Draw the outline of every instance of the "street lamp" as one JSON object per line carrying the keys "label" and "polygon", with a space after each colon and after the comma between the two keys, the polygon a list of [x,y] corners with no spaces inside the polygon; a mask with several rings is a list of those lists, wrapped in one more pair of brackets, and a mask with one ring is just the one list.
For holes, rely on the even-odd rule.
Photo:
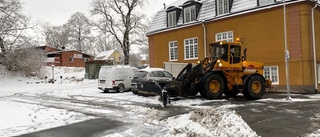
{"label": "street lamp", "polygon": [[287,37],[286,22],[286,0],[284,0],[283,4],[283,8],[284,24],[284,37],[285,53],[285,58],[286,74],[286,79],[287,91],[287,95],[286,100],[291,100],[290,93],[290,87],[289,83],[290,85],[289,72],[289,62],[290,56],[289,51],[287,47]]}

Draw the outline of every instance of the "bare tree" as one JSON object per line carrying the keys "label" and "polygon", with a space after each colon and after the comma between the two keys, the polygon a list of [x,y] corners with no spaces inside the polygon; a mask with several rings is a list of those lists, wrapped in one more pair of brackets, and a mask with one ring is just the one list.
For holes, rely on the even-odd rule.
{"label": "bare tree", "polygon": [[1,0],[0,3],[0,46],[1,52],[5,53],[7,49],[11,50],[13,47],[24,45],[20,43],[17,42],[21,41],[21,38],[23,38],[23,33],[26,29],[31,28],[27,25],[29,24],[29,18],[21,14],[22,7],[22,3],[18,0]]}
{"label": "bare tree", "polygon": [[113,48],[112,45],[113,41],[112,43],[112,39],[108,39],[110,38],[104,35],[100,35],[102,36],[98,36],[96,39],[95,45],[97,50],[97,52],[103,52],[101,51],[111,50]]}
{"label": "bare tree", "polygon": [[138,54],[131,54],[129,58],[129,63],[132,67],[133,66],[137,67],[141,65],[141,56]]}
{"label": "bare tree", "polygon": [[92,7],[91,14],[99,17],[99,21],[95,21],[95,26],[99,28],[102,31],[113,36],[119,45],[120,45],[124,55],[124,64],[129,64],[130,46],[134,44],[139,44],[140,40],[140,35],[143,31],[144,26],[142,22],[146,15],[138,13],[138,8],[143,6],[145,0],[92,0]]}
{"label": "bare tree", "polygon": [[146,34],[152,22],[151,23],[151,19],[155,17],[155,16],[154,14],[151,18],[147,18],[145,21],[144,26],[142,29],[142,32],[144,33],[140,33],[140,39],[141,37],[139,44],[140,42],[139,47],[139,52],[143,54],[147,54],[149,53],[148,40],[147,36],[146,35],[148,34]]}
{"label": "bare tree", "polygon": [[49,23],[43,23],[40,25],[42,29],[42,34],[45,38],[46,44],[56,48],[61,47],[59,48],[68,46],[68,38],[69,34],[68,31],[66,31],[64,26],[54,26]]}
{"label": "bare tree", "polygon": [[90,47],[94,46],[91,44],[94,42],[94,38],[92,34],[91,33],[91,28],[92,28],[89,22],[90,22],[86,15],[80,12],[75,12],[68,21],[66,25],[66,29],[69,33],[69,43],[72,48],[75,49],[82,51],[86,53],[89,53],[92,48]]}
{"label": "bare tree", "polygon": [[31,72],[35,72],[39,73],[41,69],[41,68],[44,64],[46,57],[44,51],[41,50],[34,47],[30,47],[32,48],[25,48],[13,50],[7,52],[7,56],[4,61],[4,64],[8,67],[6,68],[12,71],[24,71],[26,76],[30,76]]}

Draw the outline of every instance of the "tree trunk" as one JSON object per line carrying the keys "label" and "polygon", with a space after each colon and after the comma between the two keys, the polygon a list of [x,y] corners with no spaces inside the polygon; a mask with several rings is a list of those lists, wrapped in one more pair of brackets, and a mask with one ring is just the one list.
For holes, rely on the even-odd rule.
{"label": "tree trunk", "polygon": [[7,52],[5,50],[3,38],[0,36],[0,44],[1,52],[3,53]]}
{"label": "tree trunk", "polygon": [[129,64],[129,60],[130,52],[129,54],[130,50],[129,52],[130,47],[129,42],[129,32],[125,32],[124,35],[124,42],[123,40],[124,48],[123,47],[124,55],[124,64],[127,65]]}
{"label": "tree trunk", "polygon": [[123,48],[124,58],[124,65],[128,65],[129,63],[129,51],[127,47],[125,47]]}

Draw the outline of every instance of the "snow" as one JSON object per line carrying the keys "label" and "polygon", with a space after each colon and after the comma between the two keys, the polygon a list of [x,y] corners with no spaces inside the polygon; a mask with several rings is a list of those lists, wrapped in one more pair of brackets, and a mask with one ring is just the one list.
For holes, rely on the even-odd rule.
{"label": "snow", "polygon": [[167,120],[162,121],[170,127],[170,133],[166,136],[182,136],[180,137],[189,136],[200,136],[215,137],[217,136],[222,137],[235,136],[235,132],[237,136],[259,136],[242,120],[241,116],[237,115],[235,111],[233,111],[226,109],[208,109],[204,110],[198,111],[193,111],[188,114],[176,117],[170,118]]}
{"label": "snow", "polygon": [[109,57],[116,51],[114,50],[107,50],[109,51],[104,51],[98,54],[95,58],[95,60],[109,60]]}
{"label": "snow", "polygon": [[[47,129],[64,126],[83,121],[101,117],[112,117],[118,120],[123,120],[133,122],[132,126],[125,130],[115,132],[107,131],[101,134],[102,137],[145,136],[149,136],[144,132],[155,132],[153,136],[164,136],[168,137],[175,136],[179,137],[194,136],[222,137],[235,136],[243,136],[254,137],[258,136],[238,114],[232,109],[236,107],[240,107],[244,104],[234,105],[227,104],[217,108],[207,107],[198,105],[211,101],[200,99],[182,99],[173,102],[168,106],[183,106],[197,108],[201,108],[187,113],[163,119],[160,118],[168,112],[142,105],[134,105],[138,103],[154,105],[160,105],[157,97],[146,97],[134,95],[129,92],[119,93],[101,94],[101,91],[97,89],[97,80],[93,80],[83,79],[84,75],[84,68],[54,67],[54,76],[57,80],[54,84],[50,83],[46,83],[45,79],[35,77],[27,78],[16,72],[6,72],[4,68],[0,65],[0,107],[1,111],[0,116],[0,137],[5,136],[15,136]],[[291,102],[307,101],[318,100],[320,96],[312,96],[312,98],[307,99],[299,99],[293,98]],[[284,102],[284,99],[263,99],[256,102],[258,106],[260,102]],[[103,106],[106,104],[112,104],[123,107],[123,111],[121,111]],[[52,67],[47,67],[44,75],[48,77],[52,77]],[[308,135],[310,137],[315,137],[320,135],[320,129]],[[225,99],[215,101],[228,102]]]}
{"label": "snow", "polygon": [[[282,6],[282,3],[277,1],[272,4],[262,6],[258,6],[257,1],[255,0],[234,0],[230,10],[230,13],[220,15],[216,15],[216,9],[215,0],[202,0],[202,6],[199,12],[199,15],[197,21],[192,24],[188,23],[184,24],[182,20],[182,16],[183,14],[180,15],[179,20],[176,27],[167,27],[166,14],[166,10],[164,9],[159,10],[155,16],[148,30],[148,34],[146,35],[150,35],[166,31],[169,31],[175,29],[179,29],[183,27],[187,27],[190,25],[194,25],[194,24],[198,25],[204,21],[212,21],[227,18],[258,11],[269,9],[276,7]],[[175,2],[166,7],[168,8],[172,6],[178,7],[188,0],[178,0]],[[285,0],[289,2],[286,4],[292,4],[298,2],[302,2],[306,0],[291,1]]]}

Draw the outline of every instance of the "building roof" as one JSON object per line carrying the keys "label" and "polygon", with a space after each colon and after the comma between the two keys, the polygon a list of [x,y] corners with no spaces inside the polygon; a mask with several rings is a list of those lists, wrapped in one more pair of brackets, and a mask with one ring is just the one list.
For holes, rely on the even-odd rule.
{"label": "building roof", "polygon": [[[238,15],[256,11],[261,10],[267,9],[279,6],[282,6],[283,4],[280,0],[276,0],[276,2],[275,3],[263,6],[257,6],[257,0],[234,0],[231,8],[230,13],[225,14],[216,16],[215,1],[216,0],[198,0],[198,2],[202,2],[202,6],[199,12],[198,20],[186,23],[184,23],[183,24],[182,13],[179,18],[176,26],[172,27],[167,27],[166,13],[166,9],[162,9],[158,11],[151,24],[151,25],[148,30],[147,35],[149,35],[161,32],[177,29],[184,27],[195,25],[199,24],[203,22],[216,20],[231,17]],[[194,1],[192,0],[178,0],[166,7],[168,8],[173,6],[176,7],[181,7],[185,2],[190,1]],[[286,0],[287,4],[299,2],[303,1],[307,1],[305,0]]]}
{"label": "building roof", "polygon": [[63,52],[77,52],[88,56],[93,57],[92,55],[87,54],[80,51],[74,50],[63,50],[59,51],[52,51],[47,53],[47,55],[57,54],[61,54]]}
{"label": "building roof", "polygon": [[100,53],[96,56],[94,60],[109,60],[109,57],[116,51],[114,50],[107,50],[109,51],[104,51]]}

